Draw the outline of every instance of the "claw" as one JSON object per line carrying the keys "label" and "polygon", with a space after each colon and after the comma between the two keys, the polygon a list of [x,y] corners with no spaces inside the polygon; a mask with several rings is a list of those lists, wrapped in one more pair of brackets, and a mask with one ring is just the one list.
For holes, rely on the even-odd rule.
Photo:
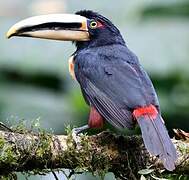
{"label": "claw", "polygon": [[78,136],[81,132],[89,128],[89,126],[88,125],[84,125],[84,126],[76,128],[73,128],[72,131],[72,137],[76,145],[77,149],[81,149],[81,141],[80,136]]}

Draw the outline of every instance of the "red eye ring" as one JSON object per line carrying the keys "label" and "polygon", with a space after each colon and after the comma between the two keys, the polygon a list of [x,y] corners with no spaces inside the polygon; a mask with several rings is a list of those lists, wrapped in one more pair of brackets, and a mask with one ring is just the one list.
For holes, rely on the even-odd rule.
{"label": "red eye ring", "polygon": [[104,26],[101,22],[97,21],[98,27],[99,28],[105,27]]}

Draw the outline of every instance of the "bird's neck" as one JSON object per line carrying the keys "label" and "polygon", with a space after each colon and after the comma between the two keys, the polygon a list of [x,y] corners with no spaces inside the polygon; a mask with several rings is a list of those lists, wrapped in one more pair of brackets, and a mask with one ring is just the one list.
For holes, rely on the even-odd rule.
{"label": "bird's neck", "polygon": [[93,38],[89,41],[76,42],[76,46],[77,50],[80,50],[86,48],[91,48],[104,46],[111,45],[119,44],[120,45],[125,45],[125,41],[123,40],[122,36],[114,36],[104,37],[106,36],[102,37],[104,36],[96,38],[93,39]]}

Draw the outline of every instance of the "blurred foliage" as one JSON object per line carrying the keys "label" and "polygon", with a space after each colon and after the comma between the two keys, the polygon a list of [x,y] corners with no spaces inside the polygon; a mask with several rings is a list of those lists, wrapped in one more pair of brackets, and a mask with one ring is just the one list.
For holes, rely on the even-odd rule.
{"label": "blurred foliage", "polygon": [[59,92],[63,91],[64,92],[65,90],[61,84],[64,84],[64,79],[56,76],[56,74],[47,73],[39,72],[33,74],[33,73],[20,72],[19,70],[10,68],[9,67],[5,68],[0,69],[0,77],[1,81],[4,81],[9,82],[12,84],[16,84],[31,85],[33,86],[46,88],[52,90]]}
{"label": "blurred foliage", "polygon": [[147,6],[142,12],[142,15],[145,17],[149,17],[151,18],[153,16],[167,17],[174,18],[175,16],[188,17],[189,15],[189,1],[187,0],[183,1],[168,1],[163,3],[151,5]]}
{"label": "blurred foliage", "polygon": [[[69,124],[72,126],[78,126],[86,124],[89,110],[83,99],[77,83],[73,81],[69,75],[67,65],[67,61],[69,57],[74,51],[74,47],[71,43],[65,42],[52,41],[32,39],[16,38],[9,41],[5,39],[5,33],[12,24],[25,17],[39,13],[37,3],[40,2],[40,8],[45,1],[41,0],[35,1],[24,0],[14,1],[18,3],[8,0],[0,2],[0,107],[0,120],[11,123],[24,119],[30,121],[39,117],[44,128],[48,129],[52,128],[55,133],[64,133],[64,127]],[[81,9],[91,9],[100,12],[112,20],[122,33],[130,49],[134,51],[140,59],[141,63],[150,74],[159,97],[163,116],[169,129],[178,128],[189,131],[189,49],[189,0],[172,1],[166,0],[158,0],[150,1],[142,0],[124,1],[120,0],[111,2],[107,0],[101,1],[88,1],[76,0],[62,1],[56,0],[59,7],[61,2],[64,6],[64,11],[71,13]],[[109,124],[105,127],[112,129]],[[125,131],[129,134],[133,131]],[[84,178],[81,174],[80,180]]]}

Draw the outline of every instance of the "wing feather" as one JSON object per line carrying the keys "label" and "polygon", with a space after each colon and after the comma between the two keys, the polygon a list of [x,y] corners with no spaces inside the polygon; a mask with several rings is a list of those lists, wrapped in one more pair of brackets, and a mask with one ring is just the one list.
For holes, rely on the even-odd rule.
{"label": "wing feather", "polygon": [[134,123],[132,119],[132,113],[133,109],[139,107],[144,106],[149,104],[153,104],[159,106],[158,100],[151,81],[147,74],[143,69],[139,63],[137,57],[130,52],[126,47],[116,45],[115,48],[105,47],[88,49],[81,52],[75,57],[75,67],[74,67],[76,78],[80,84],[83,94],[87,103],[93,105],[99,112],[103,117],[113,125],[120,128],[125,127],[132,128]]}
{"label": "wing feather", "polygon": [[121,110],[123,109],[119,108],[119,105],[116,105],[111,99],[107,97],[107,95],[102,92],[97,88],[87,79],[85,79],[85,84],[87,84],[83,90],[91,103],[102,115],[109,123],[118,128],[125,128],[123,127],[131,128],[133,127],[132,116],[131,112],[130,112],[127,110]]}

